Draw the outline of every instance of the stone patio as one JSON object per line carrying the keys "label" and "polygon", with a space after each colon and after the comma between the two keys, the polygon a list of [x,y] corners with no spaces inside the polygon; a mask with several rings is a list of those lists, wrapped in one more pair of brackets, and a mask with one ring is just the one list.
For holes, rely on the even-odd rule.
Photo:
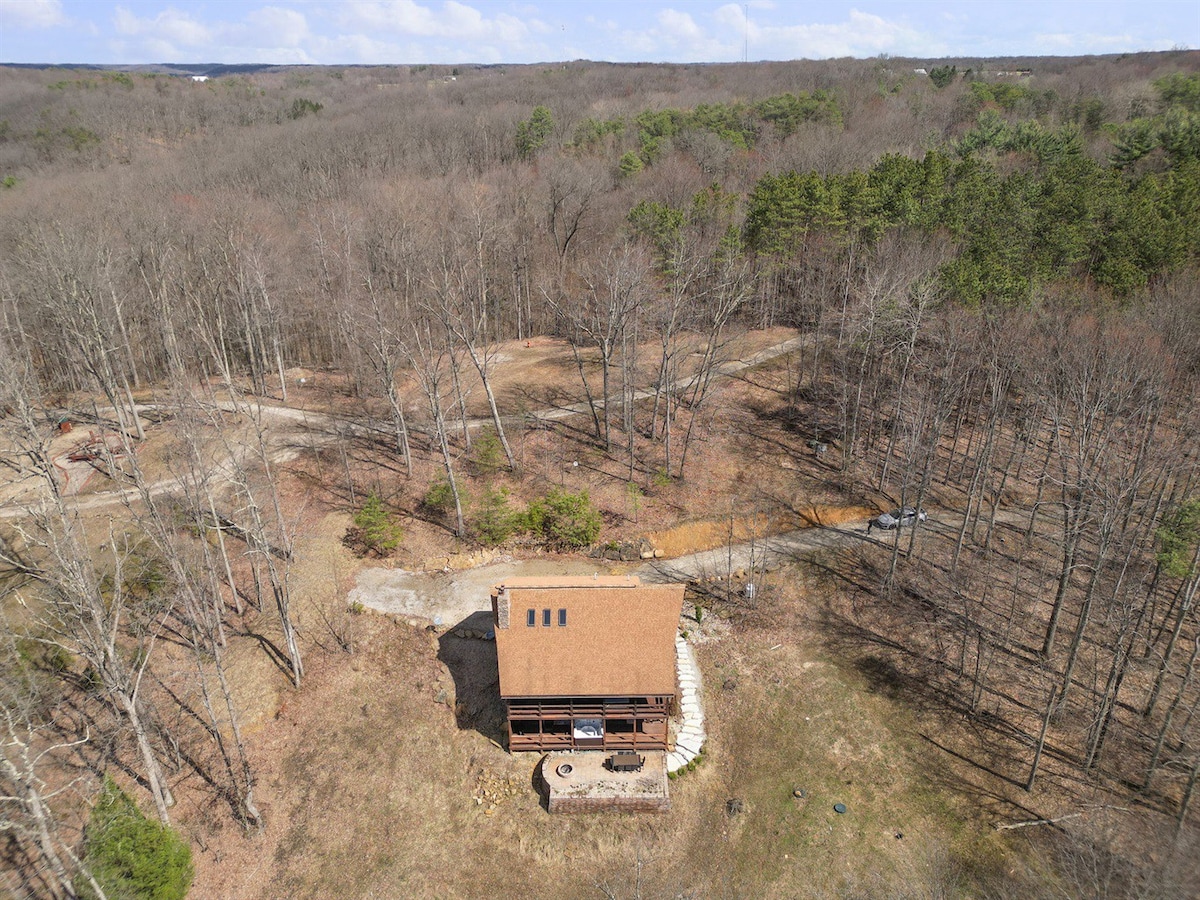
{"label": "stone patio", "polygon": [[604,765],[612,751],[598,751],[553,752],[543,758],[540,769],[542,783],[546,786],[548,812],[556,813],[616,811],[637,812],[666,812],[670,807],[666,761],[666,754],[660,751],[639,751],[646,761],[638,772],[612,772]]}

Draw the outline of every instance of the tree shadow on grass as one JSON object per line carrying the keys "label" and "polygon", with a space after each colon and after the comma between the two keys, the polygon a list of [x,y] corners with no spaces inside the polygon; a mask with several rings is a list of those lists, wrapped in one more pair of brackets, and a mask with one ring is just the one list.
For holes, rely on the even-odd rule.
{"label": "tree shadow on grass", "polygon": [[264,635],[248,628],[233,632],[238,635],[250,638],[258,642],[277,669],[288,678],[289,682],[293,680],[293,676],[290,659],[271,639]]}

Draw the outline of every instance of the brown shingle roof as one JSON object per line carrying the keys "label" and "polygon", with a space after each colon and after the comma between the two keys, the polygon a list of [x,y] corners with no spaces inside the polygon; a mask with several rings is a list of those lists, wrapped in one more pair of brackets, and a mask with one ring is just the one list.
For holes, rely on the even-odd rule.
{"label": "brown shingle roof", "polygon": [[[513,579],[493,591],[493,609],[497,614],[496,641],[501,697],[667,696],[675,693],[675,641],[684,590],[683,585],[641,585],[635,576],[614,577]],[[527,626],[527,610],[535,610],[535,626]],[[567,610],[567,626],[558,626],[561,609]],[[543,610],[550,610],[551,625],[543,626]],[[501,607],[506,603],[509,610],[506,618]]]}

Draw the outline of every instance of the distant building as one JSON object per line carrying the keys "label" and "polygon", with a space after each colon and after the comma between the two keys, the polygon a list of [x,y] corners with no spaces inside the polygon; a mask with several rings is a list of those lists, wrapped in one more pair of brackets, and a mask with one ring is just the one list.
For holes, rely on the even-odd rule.
{"label": "distant building", "polygon": [[668,741],[667,722],[677,693],[675,643],[684,592],[683,585],[642,585],[635,576],[612,577],[516,579],[495,587],[492,598],[501,697],[506,704],[510,751],[588,750],[666,750]]}
{"label": "distant building", "polygon": [[209,80],[209,76],[203,75],[191,75],[191,81],[200,83],[205,82]]}

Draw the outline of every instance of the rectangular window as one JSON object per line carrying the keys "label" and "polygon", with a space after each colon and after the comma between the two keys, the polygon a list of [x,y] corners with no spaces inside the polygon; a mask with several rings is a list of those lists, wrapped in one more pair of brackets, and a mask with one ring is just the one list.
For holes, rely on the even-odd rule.
{"label": "rectangular window", "polygon": [[527,612],[527,627],[534,627],[536,624],[536,611],[533,609],[529,609]]}
{"label": "rectangular window", "polygon": [[542,622],[543,626],[548,627],[551,625],[551,609],[544,609],[542,616]]}
{"label": "rectangular window", "polygon": [[567,623],[567,610],[564,608],[560,608],[558,611],[558,625],[561,627],[565,627]]}

